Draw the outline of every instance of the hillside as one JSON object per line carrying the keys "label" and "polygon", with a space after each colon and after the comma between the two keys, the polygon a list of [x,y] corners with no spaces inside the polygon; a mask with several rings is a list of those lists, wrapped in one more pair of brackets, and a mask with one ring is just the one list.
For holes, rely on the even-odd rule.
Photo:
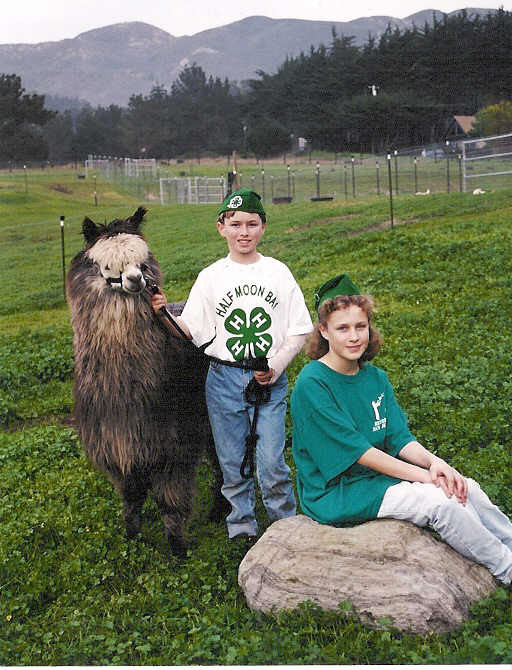
{"label": "hillside", "polygon": [[[330,44],[333,27],[339,35],[354,36],[354,44],[365,44],[370,34],[377,37],[390,25],[403,29],[415,25],[421,27],[435,15],[442,17],[440,10],[425,10],[404,19],[382,16],[355,19],[349,22],[311,21],[291,19],[272,19],[261,16],[254,16],[220,27],[203,31],[191,36],[176,37],[156,27],[140,22],[120,23],[85,32],[72,39],[34,44],[0,44],[0,72],[20,75],[27,91],[85,100],[93,105],[126,104],[132,94],[146,94],[157,84],[169,87],[186,64],[197,63],[209,74],[239,82],[256,76],[257,70],[274,73],[287,56],[296,56],[302,51],[308,51],[311,45]],[[495,10],[479,9],[467,9],[469,14],[486,14]]]}

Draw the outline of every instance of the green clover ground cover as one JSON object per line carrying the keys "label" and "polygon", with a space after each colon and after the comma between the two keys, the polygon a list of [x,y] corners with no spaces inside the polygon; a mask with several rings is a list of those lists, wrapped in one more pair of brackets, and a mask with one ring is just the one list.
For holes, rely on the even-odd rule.
{"label": "green clover ground cover", "polygon": [[[0,665],[277,664],[421,664],[508,663],[512,662],[512,596],[502,588],[474,607],[470,621],[449,635],[420,636],[367,629],[350,616],[350,603],[341,603],[338,613],[325,613],[310,604],[271,616],[249,611],[236,581],[240,557],[227,541],[224,528],[208,522],[210,475],[206,463],[200,467],[197,498],[189,527],[191,548],[185,563],[167,557],[162,526],[152,501],[147,502],[141,538],[129,544],[124,538],[120,502],[109,483],[87,464],[74,431],[66,425],[71,408],[72,351],[69,318],[62,297],[58,211],[66,214],[67,259],[80,248],[80,222],[85,213],[99,221],[130,214],[137,202],[121,202],[116,194],[96,210],[84,190],[75,196],[50,192],[42,179],[23,202],[3,205],[10,212],[0,226],[0,252],[5,290],[0,296],[0,519]],[[314,287],[336,272],[346,271],[378,300],[377,326],[385,338],[377,362],[388,371],[417,438],[479,482],[507,513],[512,515],[512,460],[510,438],[512,353],[509,329],[512,193],[504,191],[481,198],[461,194],[396,200],[396,229],[371,230],[388,219],[386,199],[269,207],[270,223],[262,244],[263,253],[280,257],[295,272],[312,310]],[[146,236],[163,268],[165,290],[171,299],[184,299],[198,271],[225,251],[214,229],[215,206],[155,208],[149,212]],[[291,386],[306,358],[301,354],[290,367]],[[58,180],[74,189],[73,175]],[[263,528],[266,523],[261,505],[257,508]]]}

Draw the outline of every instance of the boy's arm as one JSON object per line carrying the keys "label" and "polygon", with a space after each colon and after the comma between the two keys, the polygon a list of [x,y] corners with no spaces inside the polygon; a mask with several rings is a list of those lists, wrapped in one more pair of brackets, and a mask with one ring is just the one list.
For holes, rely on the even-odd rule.
{"label": "boy's arm", "polygon": [[257,381],[261,383],[274,383],[288,366],[304,345],[307,335],[303,334],[304,335],[291,335],[287,337],[278,352],[267,361],[272,374],[268,381],[258,379],[257,373],[254,375]]}
{"label": "boy's arm", "polygon": [[[163,293],[160,292],[152,296],[152,306],[155,313],[160,316],[160,309],[167,307],[167,299]],[[193,338],[185,322],[180,317],[176,316],[174,318],[189,340]],[[168,329],[177,337],[182,337],[182,335],[175,329],[170,321],[166,317],[165,319],[161,319]]]}

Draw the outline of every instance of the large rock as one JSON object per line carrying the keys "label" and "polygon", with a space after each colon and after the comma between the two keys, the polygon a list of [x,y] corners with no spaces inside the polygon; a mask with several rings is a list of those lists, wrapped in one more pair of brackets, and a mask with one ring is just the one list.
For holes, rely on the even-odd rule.
{"label": "large rock", "polygon": [[337,528],[320,524],[305,516],[300,515],[274,522],[245,556],[239,567],[238,580],[250,608],[262,611],[293,609],[301,602],[309,600],[326,610],[338,610],[340,601],[349,601],[360,620],[373,627],[379,627],[379,619],[386,617],[392,620],[392,625],[398,629],[420,633],[449,631],[465,620],[472,603],[490,594],[496,587],[495,580],[486,568],[463,557],[444,543],[435,539],[430,533],[407,522],[391,520],[376,520],[351,528]]}

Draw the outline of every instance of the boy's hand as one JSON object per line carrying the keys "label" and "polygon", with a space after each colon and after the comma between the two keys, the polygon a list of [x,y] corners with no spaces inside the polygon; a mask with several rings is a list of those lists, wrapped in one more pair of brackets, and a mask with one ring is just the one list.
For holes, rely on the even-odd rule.
{"label": "boy's hand", "polygon": [[268,385],[270,382],[274,374],[274,370],[271,368],[267,371],[254,371],[254,377],[259,384],[264,385]]}
{"label": "boy's hand", "polygon": [[152,297],[152,306],[154,311],[158,314],[161,308],[167,306],[167,302],[166,298],[164,294],[160,292],[161,293],[154,294]]}

